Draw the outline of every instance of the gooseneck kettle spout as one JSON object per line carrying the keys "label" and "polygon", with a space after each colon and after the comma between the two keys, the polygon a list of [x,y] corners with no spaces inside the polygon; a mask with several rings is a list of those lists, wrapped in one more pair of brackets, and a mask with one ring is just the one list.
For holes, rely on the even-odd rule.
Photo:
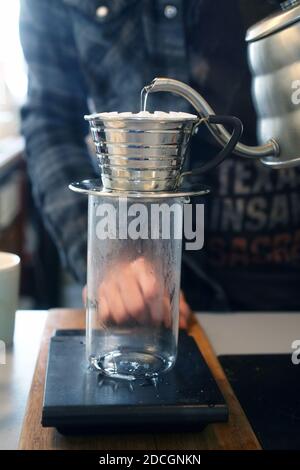
{"label": "gooseneck kettle spout", "polygon": [[[210,116],[215,115],[215,112],[202,96],[191,87],[177,80],[168,78],[159,78],[154,79],[149,85],[144,88],[145,93],[147,94],[155,92],[170,92],[186,99],[197,111],[201,118],[205,118],[210,115]],[[280,153],[280,149],[279,145],[275,139],[272,139],[268,142],[259,146],[249,146],[242,143],[238,142],[233,152],[238,155],[244,157],[256,158],[277,157]],[[215,124],[204,120],[205,123],[211,133],[219,144],[223,146],[227,144],[230,139],[230,135],[229,133],[222,124]]]}

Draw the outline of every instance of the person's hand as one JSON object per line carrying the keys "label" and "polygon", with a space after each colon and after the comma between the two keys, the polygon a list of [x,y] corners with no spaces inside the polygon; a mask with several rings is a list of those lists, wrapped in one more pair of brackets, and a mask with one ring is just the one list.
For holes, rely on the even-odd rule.
{"label": "person's hand", "polygon": [[181,290],[180,294],[179,305],[179,327],[183,329],[187,329],[192,316],[192,311],[186,300],[183,292]]}
{"label": "person's hand", "polygon": [[[157,325],[163,324],[167,328],[171,326],[171,308],[169,296],[155,274],[152,265],[142,257],[131,262],[125,263],[109,271],[99,287],[99,301],[101,305],[101,322],[105,324],[109,323],[122,324],[132,321],[132,320],[140,324],[145,324],[149,323]],[[191,311],[181,291],[179,307],[180,317],[180,328],[187,328]],[[83,289],[83,299],[85,304],[86,298],[86,288]]]}

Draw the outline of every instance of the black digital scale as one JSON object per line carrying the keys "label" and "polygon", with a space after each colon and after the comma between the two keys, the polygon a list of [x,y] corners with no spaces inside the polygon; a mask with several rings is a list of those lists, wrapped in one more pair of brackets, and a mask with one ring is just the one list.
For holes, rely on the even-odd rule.
{"label": "black digital scale", "polygon": [[60,330],[51,338],[46,379],[42,418],[42,426],[47,427],[54,427],[63,434],[77,434],[119,432],[153,431],[157,432],[200,431],[209,423],[228,421],[228,409],[224,399],[212,375],[193,338],[181,331],[179,338],[178,357],[173,369],[155,379],[138,379],[130,381],[108,377],[99,372],[87,368],[85,353],[85,336],[83,330]]}

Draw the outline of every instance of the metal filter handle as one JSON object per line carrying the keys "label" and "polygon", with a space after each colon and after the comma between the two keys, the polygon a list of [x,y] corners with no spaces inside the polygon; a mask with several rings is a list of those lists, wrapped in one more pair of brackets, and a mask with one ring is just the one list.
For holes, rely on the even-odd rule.
{"label": "metal filter handle", "polygon": [[238,118],[233,116],[215,115],[211,115],[204,118],[200,119],[199,123],[195,125],[198,126],[203,122],[205,122],[208,124],[219,124],[228,126],[233,128],[233,131],[229,140],[223,149],[214,157],[205,162],[201,167],[185,172],[180,175],[180,183],[183,178],[190,176],[197,176],[207,172],[211,170],[217,166],[231,153],[232,153],[243,132],[243,127],[242,123]]}

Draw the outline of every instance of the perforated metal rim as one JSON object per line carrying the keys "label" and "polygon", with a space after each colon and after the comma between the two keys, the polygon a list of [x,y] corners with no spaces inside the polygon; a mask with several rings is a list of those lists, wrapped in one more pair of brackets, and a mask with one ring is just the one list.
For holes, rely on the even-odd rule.
{"label": "perforated metal rim", "polygon": [[191,190],[178,189],[174,191],[141,192],[133,191],[126,191],[110,190],[104,189],[101,183],[98,179],[93,179],[91,180],[84,180],[80,182],[74,182],[69,185],[69,189],[75,192],[87,195],[97,195],[105,197],[119,197],[151,199],[163,199],[181,197],[203,196],[209,194],[210,190],[207,186],[203,185],[199,185],[197,189]]}

